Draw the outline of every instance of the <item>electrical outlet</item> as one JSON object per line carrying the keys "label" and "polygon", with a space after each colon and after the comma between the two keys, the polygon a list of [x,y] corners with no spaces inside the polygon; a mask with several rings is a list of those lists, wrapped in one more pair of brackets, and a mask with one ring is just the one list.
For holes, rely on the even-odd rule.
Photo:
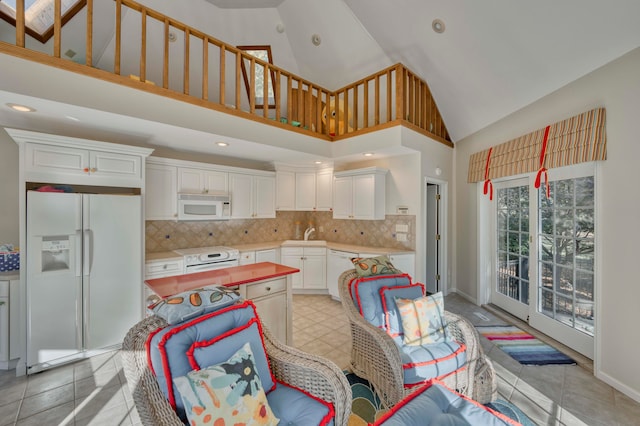
{"label": "electrical outlet", "polygon": [[408,232],[408,225],[406,224],[396,224],[396,232],[404,232],[404,233]]}
{"label": "electrical outlet", "polygon": [[407,240],[407,234],[403,233],[397,233],[396,236],[396,240],[402,242],[406,242]]}

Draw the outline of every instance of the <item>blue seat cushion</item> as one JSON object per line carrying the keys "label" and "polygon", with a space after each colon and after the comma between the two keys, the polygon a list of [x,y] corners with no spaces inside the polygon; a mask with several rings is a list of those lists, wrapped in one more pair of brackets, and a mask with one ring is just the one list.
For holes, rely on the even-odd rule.
{"label": "blue seat cushion", "polygon": [[475,425],[492,426],[519,425],[515,421],[480,404],[450,389],[437,380],[433,380],[418,390],[404,398],[388,412],[375,422],[375,426],[462,426]]}
{"label": "blue seat cushion", "polygon": [[205,368],[225,361],[246,343],[250,343],[259,377],[263,388],[267,393],[275,387],[275,380],[270,369],[265,348],[263,344],[261,328],[253,303],[248,300],[179,324],[163,328],[150,335],[147,341],[147,351],[152,370],[156,376],[159,386],[178,415],[185,421],[184,406],[178,390],[173,382],[174,378],[184,376],[192,370]]}
{"label": "blue seat cushion", "polygon": [[280,419],[280,425],[334,425],[333,419],[335,414],[333,405],[309,394],[303,391],[280,382],[276,382],[276,388],[267,394],[267,400],[269,405],[275,416]]}
{"label": "blue seat cushion", "polygon": [[382,301],[380,290],[384,287],[389,288],[399,286],[406,286],[411,284],[411,277],[407,274],[399,274],[395,275],[385,275],[357,278],[350,282],[350,290],[353,301],[363,317],[375,327],[385,328],[385,314],[383,310]]}
{"label": "blue seat cushion", "polygon": [[422,383],[430,379],[434,379],[443,378],[465,367],[466,363],[466,346],[451,340],[448,340],[441,343],[413,346],[403,345],[399,346],[403,366],[405,387],[411,387]]}

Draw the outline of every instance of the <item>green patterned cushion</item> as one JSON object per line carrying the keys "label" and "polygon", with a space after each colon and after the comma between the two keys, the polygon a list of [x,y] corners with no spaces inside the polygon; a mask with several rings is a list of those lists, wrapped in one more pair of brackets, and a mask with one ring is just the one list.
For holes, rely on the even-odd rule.
{"label": "green patterned cushion", "polygon": [[364,258],[360,257],[352,258],[351,260],[355,268],[358,275],[362,277],[378,275],[387,275],[400,274],[403,272],[397,269],[396,269],[386,255],[376,256],[378,257]]}

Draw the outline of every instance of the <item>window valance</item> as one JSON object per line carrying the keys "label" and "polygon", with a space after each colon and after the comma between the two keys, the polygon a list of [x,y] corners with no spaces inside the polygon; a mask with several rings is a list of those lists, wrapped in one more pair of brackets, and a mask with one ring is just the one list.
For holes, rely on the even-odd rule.
{"label": "window valance", "polygon": [[469,161],[468,182],[488,181],[497,178],[539,171],[543,168],[548,169],[580,163],[606,159],[605,109],[599,108],[575,116],[485,150],[472,154]]}

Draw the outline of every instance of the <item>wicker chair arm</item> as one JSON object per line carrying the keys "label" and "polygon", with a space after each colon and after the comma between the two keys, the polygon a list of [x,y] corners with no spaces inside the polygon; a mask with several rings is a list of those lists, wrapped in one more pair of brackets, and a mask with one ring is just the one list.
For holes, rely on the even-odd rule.
{"label": "wicker chair arm", "polygon": [[264,341],[272,371],[277,380],[303,390],[325,401],[331,402],[335,408],[335,425],[347,425],[351,412],[352,397],[350,385],[345,375],[340,368],[328,359],[311,354],[286,345],[275,339],[271,332],[263,325]]}
{"label": "wicker chair arm", "polygon": [[177,415],[162,392],[147,362],[147,355],[145,346],[148,334],[168,324],[158,316],[149,316],[130,329],[124,339],[121,354],[123,366],[129,388],[133,397],[138,414],[143,425],[148,426],[183,426],[184,424]]}
{"label": "wicker chair arm", "polygon": [[444,316],[447,326],[448,335],[458,342],[466,344],[467,360],[476,360],[479,358],[481,349],[478,343],[479,339],[475,328],[466,318],[448,311],[444,311]]}
{"label": "wicker chair arm", "polygon": [[357,272],[353,269],[342,273],[339,279],[339,292],[343,307],[351,326],[352,342],[352,368],[357,375],[368,380],[372,383],[385,383],[390,384],[384,388],[376,388],[376,391],[386,406],[391,406],[404,397],[404,374],[400,352],[394,340],[384,331],[374,326],[364,319],[353,303],[348,286],[350,281],[357,277]]}

